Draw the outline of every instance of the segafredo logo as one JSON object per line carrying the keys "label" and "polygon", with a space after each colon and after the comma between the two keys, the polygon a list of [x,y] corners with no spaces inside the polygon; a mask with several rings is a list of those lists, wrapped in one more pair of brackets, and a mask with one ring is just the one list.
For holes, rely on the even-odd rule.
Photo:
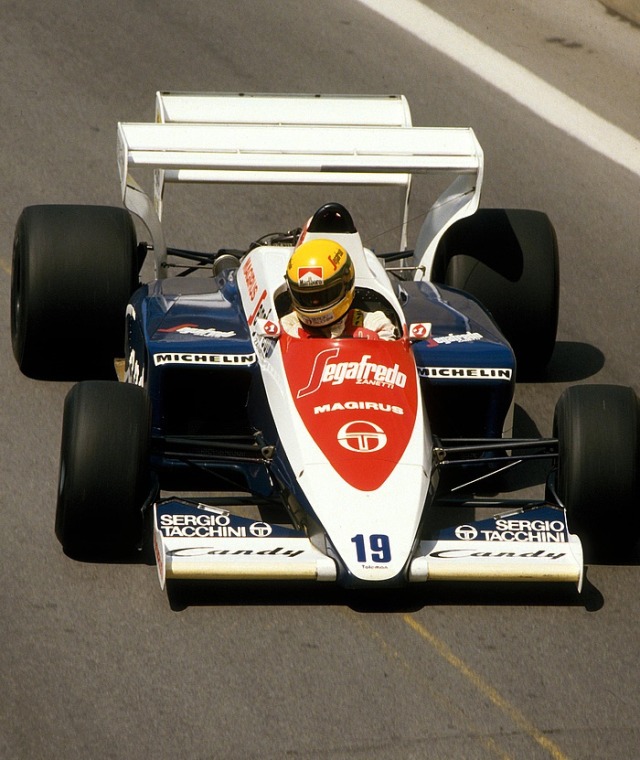
{"label": "segafredo logo", "polygon": [[334,386],[341,385],[346,381],[352,381],[360,385],[372,385],[391,388],[404,388],[408,377],[401,371],[397,363],[390,367],[383,364],[378,364],[370,361],[372,355],[363,355],[359,361],[333,362],[339,353],[339,348],[330,348],[322,351],[316,356],[310,377],[306,386],[298,391],[297,398],[302,398],[318,391],[322,385],[327,383]]}

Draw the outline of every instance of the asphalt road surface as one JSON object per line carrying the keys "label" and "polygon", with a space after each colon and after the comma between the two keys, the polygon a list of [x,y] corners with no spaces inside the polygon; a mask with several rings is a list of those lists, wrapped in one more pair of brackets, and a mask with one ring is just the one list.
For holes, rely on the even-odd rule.
{"label": "asphalt road surface", "polygon": [[[425,588],[421,595],[355,596],[327,591],[227,588],[171,606],[150,566],[77,563],[63,556],[53,531],[62,404],[69,385],[32,382],[19,374],[11,354],[8,321],[13,227],[23,205],[51,202],[119,203],[115,150],[115,122],[152,120],[155,90],[405,93],[417,125],[473,125],[486,153],[484,205],[543,209],[552,217],[560,240],[562,285],[559,341],[546,381],[519,387],[516,422],[522,430],[549,434],[554,403],[564,386],[576,382],[615,382],[639,387],[640,175],[584,141],[591,117],[568,107],[568,124],[552,126],[538,110],[532,79],[530,108],[492,82],[490,76],[471,73],[487,48],[496,51],[620,130],[640,140],[640,31],[591,0],[450,2],[431,0],[425,4],[488,47],[477,48],[452,36],[459,60],[399,27],[356,0],[280,0],[275,4],[240,0],[90,0],[65,2],[0,0],[0,295],[6,328],[1,331],[0,494],[0,758],[125,760],[129,758],[349,758],[632,758],[640,755],[640,593],[640,567],[591,565],[583,595],[536,588],[478,589]],[[283,190],[233,189],[170,190],[166,204],[169,242],[185,246],[244,246],[263,233],[298,226],[326,197]],[[374,192],[349,202],[366,239],[379,248],[386,246],[396,207]],[[432,188],[419,186],[413,196],[416,213],[430,201]],[[618,132],[605,130],[604,143],[616,143]]]}

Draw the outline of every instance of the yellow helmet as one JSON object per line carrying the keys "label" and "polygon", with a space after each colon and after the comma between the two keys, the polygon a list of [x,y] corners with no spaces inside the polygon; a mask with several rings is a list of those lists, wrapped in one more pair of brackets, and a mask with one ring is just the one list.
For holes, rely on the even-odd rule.
{"label": "yellow helmet", "polygon": [[346,250],[336,242],[326,239],[315,239],[303,243],[293,252],[287,267],[286,278],[291,296],[293,306],[301,322],[308,326],[319,327],[329,325],[343,317],[353,302],[355,272],[353,264]]}

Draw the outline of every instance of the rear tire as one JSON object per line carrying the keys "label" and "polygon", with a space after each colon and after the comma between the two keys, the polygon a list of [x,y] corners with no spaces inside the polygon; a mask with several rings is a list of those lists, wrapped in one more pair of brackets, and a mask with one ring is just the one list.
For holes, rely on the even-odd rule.
{"label": "rear tire", "polygon": [[150,492],[150,431],[151,409],[147,394],[139,386],[106,381],[87,381],[74,385],[65,401],[61,449],[59,485],[56,518],[56,533],[66,553],[77,558],[111,558],[132,553],[141,542],[143,529],[142,508]]}
{"label": "rear tire", "polygon": [[100,206],[44,205],[25,208],[18,220],[14,240],[11,297],[11,325],[13,352],[21,371],[29,377],[46,380],[73,380],[93,378],[115,378],[113,359],[123,353],[126,305],[138,281],[137,247],[135,229],[130,215],[125,209]]}
{"label": "rear tire", "polygon": [[456,222],[444,235],[439,245],[432,275],[434,280],[469,293],[485,307],[511,345],[515,354],[520,378],[542,374],[549,362],[554,349],[557,330],[559,302],[559,271],[557,241],[554,228],[545,213],[527,210],[480,209],[473,215]]}
{"label": "rear tire", "polygon": [[554,418],[554,435],[559,440],[559,460],[556,486],[558,494],[566,507],[570,529],[578,533],[584,545],[586,555],[597,558],[611,558],[619,560],[628,556],[636,543],[640,524],[640,493],[639,482],[640,442],[638,416],[638,400],[633,389],[620,386],[591,385],[569,387],[557,402]]}

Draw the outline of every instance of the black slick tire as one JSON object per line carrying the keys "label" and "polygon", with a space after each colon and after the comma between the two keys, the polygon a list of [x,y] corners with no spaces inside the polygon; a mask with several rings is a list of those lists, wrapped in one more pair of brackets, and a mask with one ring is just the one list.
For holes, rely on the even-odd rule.
{"label": "black slick tire", "polygon": [[439,245],[432,274],[433,280],[469,293],[483,305],[511,345],[516,357],[520,379],[530,378],[543,374],[554,350],[558,321],[559,297],[559,270],[557,241],[554,229],[546,214],[536,211],[515,209],[480,209],[473,215],[456,222],[444,235]]}
{"label": "black slick tire", "polygon": [[86,381],[77,384],[71,389],[65,401],[60,460],[59,484],[56,517],[56,533],[66,553],[73,557],[110,559],[132,553],[141,542],[143,525],[142,508],[150,491],[150,404],[146,392],[138,386],[111,381]]}
{"label": "black slick tire", "polygon": [[554,418],[554,434],[560,443],[556,487],[559,496],[566,508],[570,529],[581,537],[587,556],[591,558],[620,561],[628,558],[637,540],[640,523],[640,490],[639,486],[640,442],[638,415],[638,401],[634,390],[628,387],[609,385],[573,386],[564,391],[557,403]]}
{"label": "black slick tire", "polygon": [[29,377],[46,380],[68,380],[114,378],[113,360],[123,353],[126,304],[138,281],[138,261],[135,229],[130,215],[125,209],[104,206],[40,205],[25,208],[18,220],[14,239],[11,294],[11,331],[14,356],[22,372]]}

